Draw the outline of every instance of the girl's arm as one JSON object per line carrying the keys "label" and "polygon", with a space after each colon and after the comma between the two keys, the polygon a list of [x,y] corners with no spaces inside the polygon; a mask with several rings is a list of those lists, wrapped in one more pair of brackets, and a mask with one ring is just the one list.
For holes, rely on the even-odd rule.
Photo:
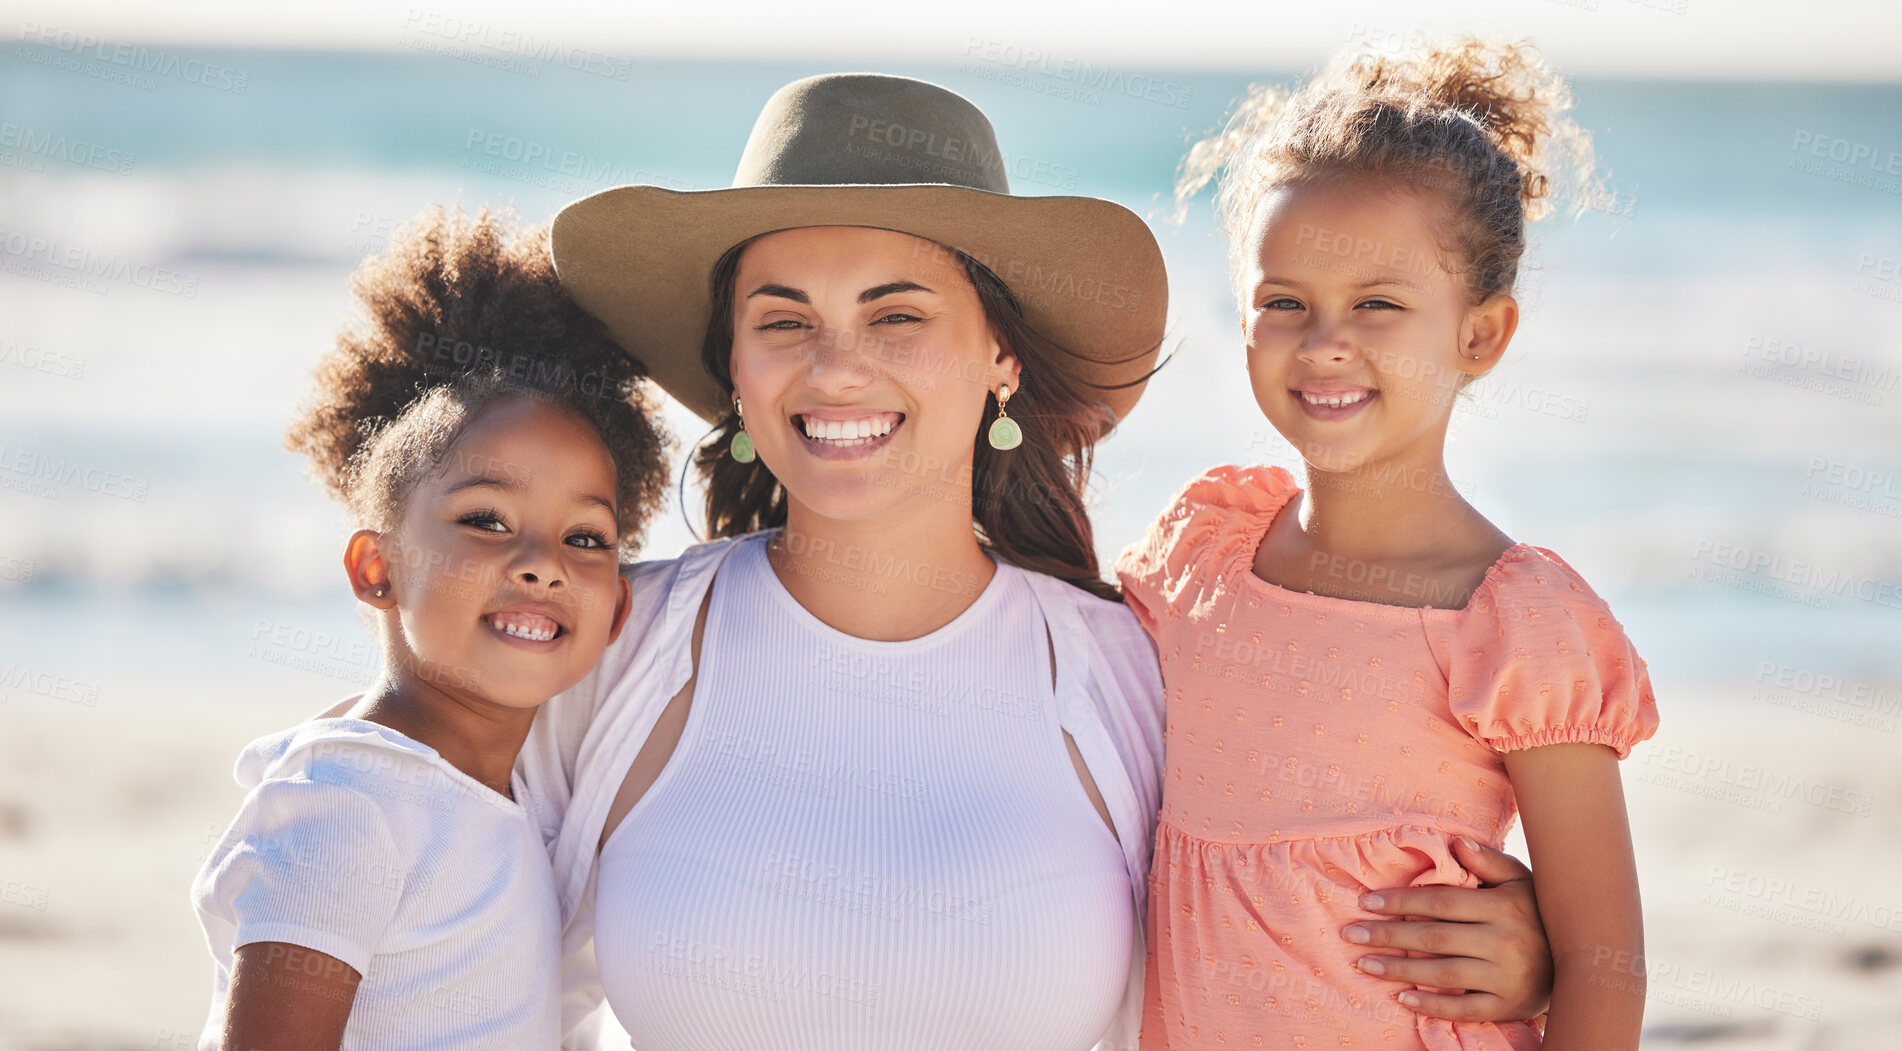
{"label": "girl's arm", "polygon": [[236,950],[220,1045],[228,1051],[338,1051],[361,977],[356,970],[332,956],[297,945],[280,942],[256,942]]}
{"label": "girl's arm", "polygon": [[1538,871],[1537,898],[1552,949],[1555,977],[1544,1051],[1576,1051],[1581,1048],[1632,1050],[1638,1046],[1646,993],[1642,919],[1636,871],[1616,755],[1610,747],[1592,744],[1558,744],[1505,753],[1504,760],[1523,819],[1528,847]]}

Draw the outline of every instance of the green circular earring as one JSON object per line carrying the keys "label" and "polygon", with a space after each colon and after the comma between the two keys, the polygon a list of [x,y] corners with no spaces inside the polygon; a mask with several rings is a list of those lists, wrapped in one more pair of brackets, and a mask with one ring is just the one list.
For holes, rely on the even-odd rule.
{"label": "green circular earring", "polygon": [[988,432],[988,441],[992,448],[1002,451],[1016,448],[1022,444],[1023,436],[1020,426],[1006,415],[1006,405],[1011,393],[1011,388],[1006,385],[1000,387],[997,393],[998,407],[998,416],[992,423]]}
{"label": "green circular earring", "polygon": [[736,462],[744,464],[753,462],[757,456],[753,442],[745,429],[740,399],[736,396],[734,403],[736,416],[740,417],[740,429],[732,438],[729,445],[729,453]]}

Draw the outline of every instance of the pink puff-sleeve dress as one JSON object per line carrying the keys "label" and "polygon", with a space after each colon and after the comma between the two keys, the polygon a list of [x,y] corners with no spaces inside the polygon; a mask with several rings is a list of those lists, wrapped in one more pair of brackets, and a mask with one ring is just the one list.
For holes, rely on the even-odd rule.
{"label": "pink puff-sleeve dress", "polygon": [[1499,847],[1517,812],[1501,755],[1512,750],[1573,741],[1606,745],[1621,757],[1656,730],[1657,717],[1646,668],[1602,600],[1557,554],[1521,543],[1505,551],[1462,609],[1381,604],[1287,590],[1255,577],[1252,560],[1269,524],[1299,488],[1282,468],[1221,466],[1193,480],[1117,567],[1127,602],[1158,644],[1165,693],[1164,778],[1149,905],[1143,1048],[1528,1049],[1542,1040],[1532,1024],[1456,1023],[1414,1014],[1395,1000],[1396,986],[1358,971],[1353,962],[1370,951],[1340,938],[1344,925],[1374,916],[1357,905],[1366,890],[1408,885],[1477,885],[1450,852],[1456,836]]}

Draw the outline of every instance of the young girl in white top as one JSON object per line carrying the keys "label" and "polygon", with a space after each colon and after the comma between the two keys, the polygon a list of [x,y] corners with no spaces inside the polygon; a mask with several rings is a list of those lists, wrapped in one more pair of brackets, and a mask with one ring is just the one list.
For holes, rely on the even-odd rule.
{"label": "young girl in white top", "polygon": [[541,233],[516,234],[486,214],[473,219],[436,213],[357,275],[355,286],[372,324],[346,334],[319,373],[316,402],[293,424],[289,439],[364,525],[347,542],[343,566],[379,637],[385,662],[378,682],[339,718],[319,718],[254,742],[240,756],[236,777],[250,792],[192,889],[215,961],[215,994],[201,1048],[553,1049],[560,1042],[559,923],[554,885],[538,816],[513,765],[539,704],[583,677],[622,627],[630,595],[617,556],[633,547],[664,483],[663,440],[639,395],[639,370],[559,290]]}

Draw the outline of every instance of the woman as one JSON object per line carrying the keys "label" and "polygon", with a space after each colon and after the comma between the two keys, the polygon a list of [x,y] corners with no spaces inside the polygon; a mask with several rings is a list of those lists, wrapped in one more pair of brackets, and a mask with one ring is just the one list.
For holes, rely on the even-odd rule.
{"label": "woman", "polygon": [[[605,997],[640,1048],[1134,1048],[1140,991],[1141,916],[1162,742],[1156,653],[1099,575],[1082,498],[1092,445],[1136,402],[1161,340],[1166,291],[1159,249],[1139,218],[1104,200],[1011,197],[988,120],[959,95],[906,78],[846,74],[795,82],[770,100],[746,147],[735,189],[692,193],[628,186],[576,202],[556,219],[553,250],[563,283],[676,398],[719,427],[698,457],[714,541],[630,571],[636,612],[593,676],[549,705],[523,758],[553,849],[567,931],[571,1024]],[[1364,931],[1369,944],[1454,950],[1461,958],[1390,962],[1395,980],[1487,991],[1448,1007],[1491,1018],[1537,1011],[1550,971],[1527,884],[1504,890],[1390,894],[1390,911],[1482,922]],[[1472,858],[1482,879],[1522,875],[1494,859]]]}

